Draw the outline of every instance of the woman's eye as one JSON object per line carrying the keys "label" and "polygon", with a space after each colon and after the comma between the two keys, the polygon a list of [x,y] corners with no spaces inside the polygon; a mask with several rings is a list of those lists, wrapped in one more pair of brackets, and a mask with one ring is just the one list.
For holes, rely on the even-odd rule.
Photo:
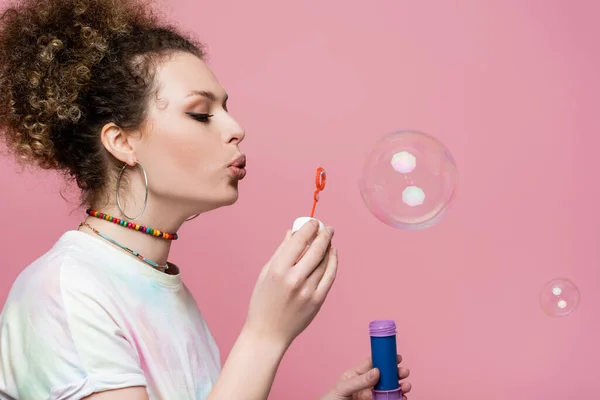
{"label": "woman's eye", "polygon": [[188,112],[187,114],[194,119],[200,122],[205,123],[209,122],[209,119],[214,116],[211,114],[200,113],[196,113]]}

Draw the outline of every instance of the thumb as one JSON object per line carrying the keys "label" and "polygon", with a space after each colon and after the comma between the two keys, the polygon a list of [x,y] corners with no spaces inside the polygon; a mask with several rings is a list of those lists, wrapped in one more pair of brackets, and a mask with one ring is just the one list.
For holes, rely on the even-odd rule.
{"label": "thumb", "polygon": [[352,378],[345,380],[339,382],[337,390],[341,396],[349,396],[360,391],[374,387],[379,379],[380,375],[379,371],[376,367],[363,374],[358,375]]}

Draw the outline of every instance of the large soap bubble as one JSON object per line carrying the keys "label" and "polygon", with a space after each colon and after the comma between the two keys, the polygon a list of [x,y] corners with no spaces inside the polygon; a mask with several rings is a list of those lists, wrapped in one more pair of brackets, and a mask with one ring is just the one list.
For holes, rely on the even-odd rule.
{"label": "large soap bubble", "polygon": [[363,201],[372,214],[387,225],[402,229],[416,229],[429,227],[439,220],[454,197],[457,189],[458,173],[453,157],[443,144],[428,134],[412,131],[400,131],[385,136],[377,143],[366,159],[359,184]]}

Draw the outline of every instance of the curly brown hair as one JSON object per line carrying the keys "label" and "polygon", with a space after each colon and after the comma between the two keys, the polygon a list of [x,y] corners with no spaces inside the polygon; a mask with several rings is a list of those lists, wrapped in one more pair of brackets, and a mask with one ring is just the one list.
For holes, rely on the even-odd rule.
{"label": "curly brown hair", "polygon": [[65,172],[67,176],[73,178],[82,192],[82,202],[92,205],[106,188],[117,165],[101,143],[100,132],[104,125],[111,122],[126,130],[138,129],[145,120],[148,103],[157,87],[154,81],[154,72],[159,62],[175,52],[187,52],[204,59],[205,53],[203,45],[184,35],[172,26],[163,23],[147,2],[131,0],[22,0],[5,9],[0,19],[0,133],[8,147],[22,163]]}

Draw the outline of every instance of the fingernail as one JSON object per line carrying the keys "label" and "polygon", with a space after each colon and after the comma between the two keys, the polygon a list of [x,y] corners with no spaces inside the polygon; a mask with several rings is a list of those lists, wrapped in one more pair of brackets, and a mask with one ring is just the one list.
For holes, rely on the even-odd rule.
{"label": "fingernail", "polygon": [[318,221],[313,219],[313,220],[310,221],[313,226],[315,227],[319,227],[319,223]]}
{"label": "fingernail", "polygon": [[369,379],[373,379],[375,378],[377,373],[377,369],[375,368],[374,368],[369,371]]}
{"label": "fingernail", "polygon": [[329,226],[326,228],[328,233],[332,235],[334,234],[334,228],[331,226]]}
{"label": "fingernail", "polygon": [[333,252],[334,256],[336,256],[337,258],[338,252],[337,248],[333,248]]}

